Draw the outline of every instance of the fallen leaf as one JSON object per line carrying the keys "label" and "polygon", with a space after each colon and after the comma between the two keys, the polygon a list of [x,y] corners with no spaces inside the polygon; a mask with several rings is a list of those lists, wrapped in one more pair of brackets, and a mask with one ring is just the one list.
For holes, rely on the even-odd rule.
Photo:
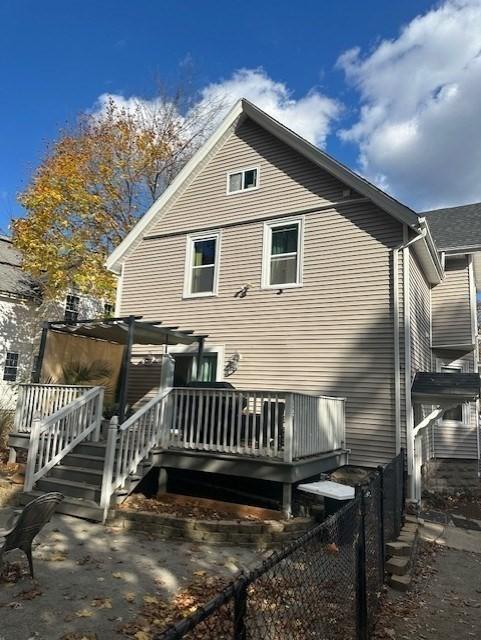
{"label": "fallen leaf", "polygon": [[136,596],[135,592],[126,592],[125,594],[124,592],[124,597],[127,602],[131,603],[135,601]]}
{"label": "fallen leaf", "polygon": [[125,580],[125,577],[123,573],[119,572],[113,572],[112,575],[112,577],[117,579],[121,579]]}
{"label": "fallen leaf", "polygon": [[87,617],[91,617],[93,616],[93,612],[90,610],[86,608],[85,609],[79,610],[75,612],[75,615],[80,618]]}
{"label": "fallen leaf", "polygon": [[135,640],[150,640],[152,639],[152,635],[143,631],[138,631],[134,636]]}
{"label": "fallen leaf", "polygon": [[326,545],[326,550],[328,554],[334,555],[338,553],[339,553],[339,549],[335,543],[330,543]]}
{"label": "fallen leaf", "polygon": [[102,598],[101,597],[97,597],[92,600],[91,605],[92,607],[100,609],[111,609],[112,607],[112,602],[111,598],[106,597]]}

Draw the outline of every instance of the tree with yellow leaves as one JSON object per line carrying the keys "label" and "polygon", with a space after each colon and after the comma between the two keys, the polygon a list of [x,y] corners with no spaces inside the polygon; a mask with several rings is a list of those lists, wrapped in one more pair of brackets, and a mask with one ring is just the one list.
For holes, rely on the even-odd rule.
{"label": "tree with yellow leaves", "polygon": [[159,98],[150,102],[132,101],[122,103],[111,97],[105,100],[100,111],[82,116],[73,130],[61,133],[59,139],[51,145],[27,188],[18,198],[28,215],[13,222],[13,241],[24,257],[23,268],[40,281],[45,298],[58,298],[69,288],[107,299],[114,295],[114,278],[104,267],[105,258],[130,230],[138,218],[158,197],[203,139],[221,105],[200,103],[186,108],[178,92],[174,98]]}

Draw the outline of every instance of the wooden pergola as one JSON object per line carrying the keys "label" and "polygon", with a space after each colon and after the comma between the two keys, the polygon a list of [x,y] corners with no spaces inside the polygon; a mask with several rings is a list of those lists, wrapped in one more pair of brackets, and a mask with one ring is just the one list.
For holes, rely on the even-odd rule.
{"label": "wooden pergola", "polygon": [[119,407],[119,421],[123,421],[127,404],[129,370],[133,347],[137,345],[164,345],[167,352],[167,346],[180,344],[187,345],[197,344],[197,370],[200,371],[200,367],[203,356],[205,339],[208,335],[195,335],[193,330],[182,330],[175,326],[164,326],[161,321],[142,321],[142,316],[131,316],[103,319],[84,319],[72,321],[64,320],[45,322],[43,326],[36,370],[34,376],[34,382],[39,382],[49,332],[58,332],[124,345],[124,350],[120,372],[117,396]]}

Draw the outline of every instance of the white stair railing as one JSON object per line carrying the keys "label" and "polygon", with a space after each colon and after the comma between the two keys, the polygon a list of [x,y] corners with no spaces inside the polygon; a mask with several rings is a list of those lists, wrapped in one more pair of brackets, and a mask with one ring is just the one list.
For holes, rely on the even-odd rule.
{"label": "white stair railing", "polygon": [[136,473],[138,466],[149,454],[153,447],[163,444],[169,432],[171,421],[171,387],[163,390],[155,397],[119,426],[117,416],[113,417],[109,426],[104,466],[101,496],[101,506],[104,511],[104,521],[110,506],[111,498],[115,491],[125,485],[130,475]]}
{"label": "white stair railing", "polygon": [[103,387],[94,387],[54,413],[44,418],[36,417],[32,420],[25,476],[25,491],[30,491],[38,480],[57,464],[81,442],[89,438],[95,441],[99,439],[101,426],[104,391]]}
{"label": "white stair railing", "polygon": [[90,390],[93,386],[79,385],[45,384],[30,383],[19,385],[17,398],[16,409],[14,420],[14,433],[26,433],[30,432],[33,419],[38,416],[41,419],[56,412]]}

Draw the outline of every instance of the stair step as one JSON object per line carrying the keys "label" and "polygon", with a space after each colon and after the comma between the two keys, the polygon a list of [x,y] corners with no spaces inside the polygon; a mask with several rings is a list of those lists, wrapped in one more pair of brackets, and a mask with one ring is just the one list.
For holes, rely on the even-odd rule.
{"label": "stair step", "polygon": [[407,574],[409,570],[411,562],[411,557],[397,557],[393,556],[386,563],[386,569],[388,573],[398,576],[403,576]]}
{"label": "stair step", "polygon": [[83,454],[105,458],[106,442],[82,442],[75,447],[73,451],[74,454]]}
{"label": "stair step", "polygon": [[[83,500],[79,498],[74,498],[69,496],[65,496],[64,500],[56,506],[56,513],[77,517],[97,522],[101,522],[103,519],[103,511],[98,504],[88,500]],[[27,504],[32,500],[44,494],[43,491],[33,490],[30,492],[23,492],[19,497],[19,502],[22,506]]]}
{"label": "stair step", "polygon": [[66,496],[77,498],[81,498],[92,501],[98,504],[100,503],[101,489],[97,486],[83,482],[74,481],[46,476],[36,482],[36,486],[40,491],[45,492],[57,491]]}
{"label": "stair step", "polygon": [[94,469],[99,470],[103,470],[104,464],[104,457],[92,455],[77,453],[70,453],[65,456],[62,462],[67,466],[71,466],[78,467]]}
{"label": "stair step", "polygon": [[64,464],[58,464],[51,469],[46,476],[47,480],[49,478],[59,479],[89,484],[101,488],[103,475],[103,470],[92,469]]}

